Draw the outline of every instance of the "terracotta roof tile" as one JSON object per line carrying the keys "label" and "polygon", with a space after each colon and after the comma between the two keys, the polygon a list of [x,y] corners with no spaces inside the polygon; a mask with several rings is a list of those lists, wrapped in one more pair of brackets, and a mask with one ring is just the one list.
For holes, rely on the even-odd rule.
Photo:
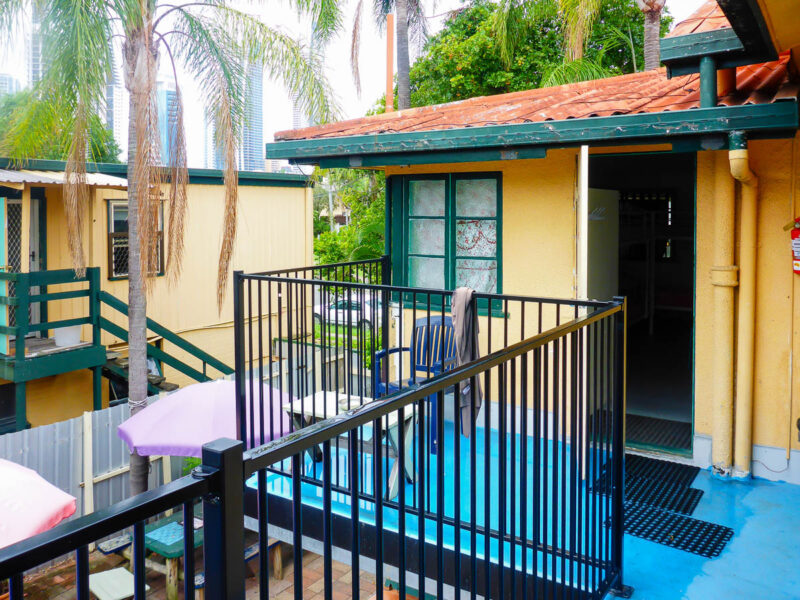
{"label": "terracotta roof tile", "polygon": [[[496,125],[691,109],[699,107],[699,74],[690,74],[667,79],[664,68],[587,82],[470,99],[446,104],[415,108],[320,126],[275,133],[276,141],[438,130]],[[788,71],[789,53],[784,53],[776,61],[737,68],[737,90],[719,100],[722,105],[760,104],[789,99],[797,100],[800,87],[790,80]]]}
{"label": "terracotta roof tile", "polygon": [[666,37],[674,37],[696,33],[700,33],[719,29],[730,28],[730,24],[723,12],[715,0],[706,0],[699,8],[686,19],[678,23]]}

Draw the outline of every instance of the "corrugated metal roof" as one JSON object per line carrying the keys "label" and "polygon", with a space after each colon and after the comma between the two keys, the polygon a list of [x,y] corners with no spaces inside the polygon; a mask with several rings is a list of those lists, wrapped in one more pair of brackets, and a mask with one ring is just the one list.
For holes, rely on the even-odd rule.
{"label": "corrugated metal roof", "polygon": [[677,24],[675,27],[666,37],[676,37],[695,33],[699,33],[727,28],[731,28],[730,23],[716,1],[717,0],[706,0],[697,10],[684,20]]}
{"label": "corrugated metal roof", "polygon": [[[65,173],[61,171],[23,170],[0,169],[0,183],[20,184],[61,185],[65,184]],[[86,180],[89,185],[100,187],[119,188],[127,188],[127,179],[100,173],[86,173]]]}
{"label": "corrugated metal roof", "polygon": [[[699,74],[695,73],[667,79],[664,68],[581,83],[470,99],[451,103],[411,109],[314,127],[276,133],[275,140],[296,140],[390,133],[401,133],[535,122],[691,109],[700,107]],[[797,100],[799,89],[797,84],[789,79],[787,64],[790,56],[787,52],[776,61],[737,68],[737,91],[720,99],[720,104],[727,106],[769,103],[782,100]]]}

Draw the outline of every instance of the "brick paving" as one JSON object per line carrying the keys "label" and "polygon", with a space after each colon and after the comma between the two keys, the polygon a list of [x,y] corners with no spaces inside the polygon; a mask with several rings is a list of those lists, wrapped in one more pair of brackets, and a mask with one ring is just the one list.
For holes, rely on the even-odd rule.
{"label": "brick paving", "polygon": [[[27,600],[71,600],[76,597],[75,582],[75,564],[71,557],[60,563],[25,579],[25,595]],[[323,559],[320,555],[306,552],[303,557],[303,600],[322,600],[324,596]],[[282,545],[284,563],[283,578],[278,580],[271,571],[269,582],[269,597],[278,600],[294,600],[294,566],[291,546]],[[333,561],[333,600],[352,600],[352,572],[349,565]],[[90,555],[90,572],[100,572],[120,566],[127,566],[127,561],[118,555],[106,556],[96,551]],[[147,571],[147,583],[150,587],[147,597],[156,600],[166,600],[165,576],[154,571]],[[376,592],[374,575],[361,570],[359,581],[360,597],[366,600]],[[259,598],[258,579],[257,575],[246,578],[246,600],[253,600]],[[202,565],[202,548],[196,553],[196,565]],[[182,582],[178,598],[183,599]],[[4,595],[0,589],[0,599]]]}

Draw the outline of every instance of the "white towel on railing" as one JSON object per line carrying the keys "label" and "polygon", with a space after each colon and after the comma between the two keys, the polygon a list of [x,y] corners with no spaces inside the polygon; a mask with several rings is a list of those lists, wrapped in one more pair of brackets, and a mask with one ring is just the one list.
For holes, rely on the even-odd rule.
{"label": "white towel on railing", "polygon": [[[458,287],[453,294],[451,308],[456,348],[456,361],[458,366],[468,363],[479,358],[478,335],[479,327],[472,304],[474,300],[474,290],[466,287]],[[459,403],[461,414],[462,434],[469,436],[472,420],[476,419],[482,404],[482,396],[480,383],[476,377],[476,385],[473,391],[470,380],[459,383],[456,387],[459,398]]]}

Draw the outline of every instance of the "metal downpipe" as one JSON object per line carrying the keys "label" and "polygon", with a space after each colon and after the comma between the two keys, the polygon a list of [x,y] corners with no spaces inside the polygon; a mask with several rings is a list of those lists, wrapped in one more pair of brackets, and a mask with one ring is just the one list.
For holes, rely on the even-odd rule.
{"label": "metal downpipe", "polygon": [[746,136],[741,132],[732,132],[730,136],[729,162],[731,175],[741,184],[740,278],[737,330],[736,390],[734,464],[733,477],[746,477],[750,476],[752,453],[752,426],[754,395],[754,370],[757,234],[757,214],[758,178],[750,168]]}
{"label": "metal downpipe", "polygon": [[714,193],[714,265],[711,270],[711,280],[713,287],[713,333],[714,337],[713,370],[712,461],[714,473],[725,476],[729,475],[733,459],[733,438],[734,324],[734,289],[738,283],[738,270],[734,263],[735,237],[735,181],[730,175],[728,159],[723,152],[716,154]]}

